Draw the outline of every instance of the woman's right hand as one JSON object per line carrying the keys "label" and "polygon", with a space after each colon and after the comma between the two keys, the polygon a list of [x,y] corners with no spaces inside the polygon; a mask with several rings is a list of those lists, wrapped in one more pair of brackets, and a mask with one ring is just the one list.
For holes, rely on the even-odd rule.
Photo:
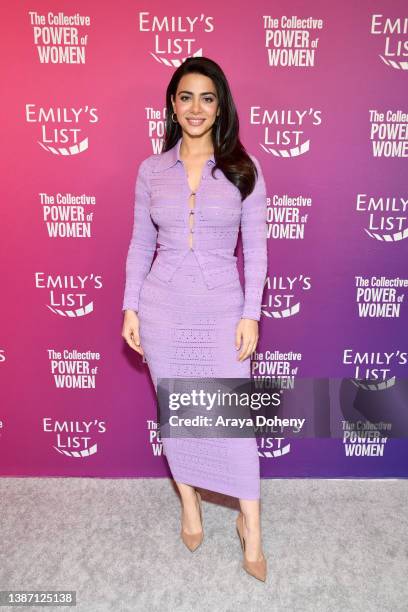
{"label": "woman's right hand", "polygon": [[140,343],[139,326],[139,319],[137,313],[133,310],[125,310],[124,317],[122,332],[122,336],[129,346],[137,352],[143,356],[144,352],[142,347]]}

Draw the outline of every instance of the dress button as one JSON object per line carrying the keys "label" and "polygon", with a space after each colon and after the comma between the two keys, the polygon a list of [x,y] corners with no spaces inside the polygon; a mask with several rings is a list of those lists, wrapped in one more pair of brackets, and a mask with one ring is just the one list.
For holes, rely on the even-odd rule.
{"label": "dress button", "polygon": [[195,211],[194,210],[190,210],[190,214],[194,214]]}
{"label": "dress button", "polygon": [[192,233],[194,233],[194,228],[191,228],[190,231]]}

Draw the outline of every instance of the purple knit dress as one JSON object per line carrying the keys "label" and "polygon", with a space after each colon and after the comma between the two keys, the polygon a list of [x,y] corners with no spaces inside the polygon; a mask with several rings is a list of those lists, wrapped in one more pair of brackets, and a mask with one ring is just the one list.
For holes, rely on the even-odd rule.
{"label": "purple knit dress", "polygon": [[[133,232],[126,265],[126,285],[123,309],[133,309],[139,313],[141,343],[155,389],[159,378],[250,378],[250,358],[239,363],[235,346],[235,331],[241,317],[260,319],[263,288],[266,275],[266,198],[265,185],[259,162],[252,156],[258,170],[258,179],[254,191],[241,203],[239,191],[218,168],[215,173],[219,180],[211,177],[211,169],[216,160],[211,156],[204,168],[199,187],[192,199],[185,169],[179,154],[181,139],[167,152],[147,158],[140,167],[136,184],[135,216]],[[163,448],[173,477],[176,481],[244,499],[260,499],[259,459],[256,438],[170,438],[162,437]],[[240,283],[234,252],[240,224],[243,240],[245,283],[245,294]],[[161,245],[150,269],[156,248],[156,239]]]}

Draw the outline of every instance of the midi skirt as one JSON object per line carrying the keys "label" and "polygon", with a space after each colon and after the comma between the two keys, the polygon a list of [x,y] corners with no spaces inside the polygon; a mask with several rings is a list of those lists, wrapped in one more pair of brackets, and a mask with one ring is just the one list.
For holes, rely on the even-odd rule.
{"label": "midi skirt", "polygon": [[[156,393],[158,378],[250,378],[250,358],[238,362],[237,357],[241,350],[235,349],[235,332],[243,311],[244,295],[239,279],[227,284],[209,289],[206,284],[194,251],[190,249],[170,281],[165,282],[154,275],[154,266],[145,279],[141,289],[138,314],[140,326],[139,330],[142,347]],[[173,479],[179,482],[243,499],[260,499],[260,468],[257,441],[254,437],[203,437],[183,438],[162,437],[163,448]]]}

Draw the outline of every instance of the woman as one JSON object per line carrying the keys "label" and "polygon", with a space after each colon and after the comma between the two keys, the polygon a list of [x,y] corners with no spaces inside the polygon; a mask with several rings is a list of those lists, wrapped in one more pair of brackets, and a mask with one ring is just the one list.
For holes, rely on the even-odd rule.
{"label": "woman", "polygon": [[[239,139],[239,120],[226,78],[220,67],[207,57],[187,58],[172,76],[166,94],[166,131],[162,153],[149,156],[140,165],[136,182],[133,231],[126,263],[126,284],[123,304],[124,316],[122,335],[130,347],[145,357],[156,391],[158,378],[196,377],[250,378],[250,357],[257,347],[262,294],[267,270],[266,194],[262,171],[257,158],[246,153]],[[238,497],[241,510],[235,522],[244,552],[243,568],[263,582],[266,577],[266,561],[261,544],[259,459],[256,438],[173,439],[162,438],[166,457],[180,493],[182,505],[182,539],[190,550],[195,550],[203,539],[201,497],[195,486]],[[243,240],[245,295],[242,290],[234,253],[240,226]],[[161,245],[151,266],[156,249],[156,239]]]}

